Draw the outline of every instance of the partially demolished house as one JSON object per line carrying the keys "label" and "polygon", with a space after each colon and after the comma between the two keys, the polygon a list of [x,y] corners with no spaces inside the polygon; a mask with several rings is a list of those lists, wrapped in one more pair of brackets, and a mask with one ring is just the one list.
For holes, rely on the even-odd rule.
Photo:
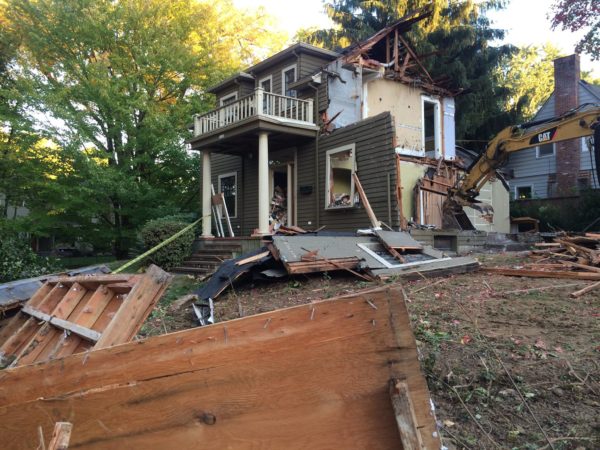
{"label": "partially demolished house", "polygon": [[[427,12],[419,11],[405,17],[361,43],[349,47],[339,53],[299,43],[288,48],[213,87],[209,92],[215,94],[219,107],[195,118],[191,148],[202,152],[202,216],[210,216],[213,193],[221,193],[236,236],[269,235],[279,224],[313,229],[325,227],[329,230],[351,231],[371,225],[357,190],[357,176],[377,218],[392,228],[404,228],[408,221],[441,228],[441,205],[447,190],[461,175],[455,152],[454,95],[442,82],[431,77],[405,35],[413,24],[427,17]],[[509,232],[508,192],[503,188],[490,200],[501,213],[494,216],[494,222],[481,222],[483,230]],[[213,237],[210,221],[204,221],[202,236]]]}

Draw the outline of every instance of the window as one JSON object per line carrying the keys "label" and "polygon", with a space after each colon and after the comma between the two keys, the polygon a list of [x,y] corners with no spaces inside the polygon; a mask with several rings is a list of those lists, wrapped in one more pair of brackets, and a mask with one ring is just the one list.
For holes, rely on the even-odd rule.
{"label": "window", "polygon": [[237,92],[235,92],[225,96],[220,99],[220,106],[225,106],[230,104],[236,101],[237,99]]}
{"label": "window", "polygon": [[540,146],[536,147],[536,157],[539,158],[554,156],[554,143],[547,143],[549,144],[544,144]]}
{"label": "window", "polygon": [[[271,96],[263,96],[263,114],[272,114],[274,110],[274,98]],[[268,75],[270,76],[264,78],[259,81],[259,85],[263,90],[265,92],[272,92],[272,75]]]}
{"label": "window", "polygon": [[551,198],[556,196],[558,192],[557,189],[557,181],[556,174],[549,174],[548,176],[547,193],[547,197]]}
{"label": "window", "polygon": [[326,152],[326,173],[328,174],[326,182],[326,198],[325,203],[327,209],[334,208],[346,208],[354,206],[358,201],[355,191],[353,176],[352,176],[355,171],[355,145],[351,144],[333,149]]}
{"label": "window", "polygon": [[272,75],[268,75],[270,76],[264,78],[259,81],[259,87],[260,87],[266,92],[272,92]]}
{"label": "window", "polygon": [[296,97],[296,91],[289,88],[289,84],[293,83],[296,79],[296,65],[292,65],[282,70],[282,95],[292,97]]}
{"label": "window", "polygon": [[236,171],[231,173],[223,174],[218,176],[218,191],[224,193],[225,204],[230,218],[237,218],[237,175]]}
{"label": "window", "polygon": [[441,153],[441,140],[440,117],[440,102],[436,99],[428,97],[422,97],[422,146],[426,154],[431,157],[436,158],[440,157]]}
{"label": "window", "polygon": [[533,198],[533,188],[532,184],[527,186],[517,186],[515,189],[515,198],[518,200],[525,199],[529,199]]}
{"label": "window", "polygon": [[593,148],[594,143],[594,139],[592,135],[587,137],[583,137],[581,138],[581,142],[582,152],[589,152],[590,148]]}
{"label": "window", "polygon": [[582,191],[585,190],[590,189],[591,185],[590,174],[591,173],[586,171],[584,172],[580,172],[580,173],[577,179],[577,187],[578,191]]}

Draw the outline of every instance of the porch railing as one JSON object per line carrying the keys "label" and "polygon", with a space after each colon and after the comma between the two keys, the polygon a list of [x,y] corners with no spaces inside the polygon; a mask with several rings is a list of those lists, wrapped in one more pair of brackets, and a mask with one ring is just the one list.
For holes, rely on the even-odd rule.
{"label": "porch railing", "polygon": [[197,136],[212,132],[255,116],[264,116],[283,120],[291,123],[308,124],[314,124],[313,109],[313,99],[305,100],[266,92],[261,88],[257,88],[253,93],[202,115],[194,116],[194,135]]}

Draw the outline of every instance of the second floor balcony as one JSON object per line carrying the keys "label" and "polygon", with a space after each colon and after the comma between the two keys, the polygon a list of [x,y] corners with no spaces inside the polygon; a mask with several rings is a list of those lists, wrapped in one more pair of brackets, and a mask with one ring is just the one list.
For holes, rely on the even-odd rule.
{"label": "second floor balcony", "polygon": [[316,129],[312,99],[305,100],[294,97],[280,95],[265,91],[261,88],[257,88],[253,93],[204,114],[194,116],[194,139],[219,133],[259,120],[269,123],[303,129]]}

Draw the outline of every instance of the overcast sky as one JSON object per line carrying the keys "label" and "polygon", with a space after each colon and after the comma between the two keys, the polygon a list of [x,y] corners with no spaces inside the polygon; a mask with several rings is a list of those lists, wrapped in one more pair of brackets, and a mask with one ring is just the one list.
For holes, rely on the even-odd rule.
{"label": "overcast sky", "polygon": [[[583,33],[576,34],[564,31],[552,31],[548,17],[553,0],[512,0],[507,8],[499,12],[493,12],[488,14],[496,27],[507,30],[506,42],[519,46],[532,45],[542,45],[546,42],[550,42],[567,54],[572,53],[577,42]],[[319,0],[258,0],[233,0],[236,6],[244,8],[255,8],[260,5],[264,6],[276,19],[292,38],[298,29],[315,26],[322,29],[331,23],[323,11],[323,2]],[[593,62],[586,55],[582,55],[581,60],[582,70],[592,71],[595,77],[600,77],[600,62]]]}

